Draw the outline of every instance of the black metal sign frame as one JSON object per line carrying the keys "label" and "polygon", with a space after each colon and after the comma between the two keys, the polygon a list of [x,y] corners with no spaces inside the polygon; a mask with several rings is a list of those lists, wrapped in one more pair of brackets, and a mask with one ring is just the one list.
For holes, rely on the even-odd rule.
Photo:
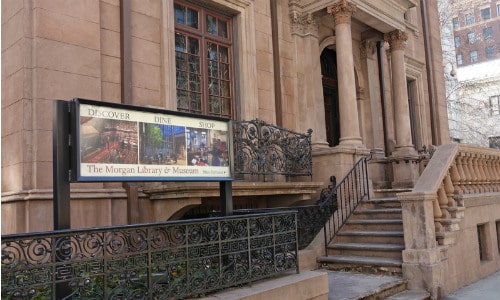
{"label": "black metal sign frame", "polygon": [[[142,107],[84,99],[74,99],[70,101],[55,100],[53,106],[53,156],[54,230],[71,229],[70,210],[70,182],[92,182],[111,181],[120,182],[143,181],[218,181],[220,185],[220,194],[222,213],[227,216],[233,214],[232,193],[232,185],[234,170],[231,120],[221,118],[196,115],[148,107]],[[153,137],[156,141],[140,142]],[[158,140],[164,141],[159,145]]]}
{"label": "black metal sign frame", "polygon": [[148,107],[142,107],[82,99],[74,99],[71,103],[75,113],[71,119],[73,148],[71,181],[229,181],[233,180],[232,129],[231,120],[214,117],[202,116]]}

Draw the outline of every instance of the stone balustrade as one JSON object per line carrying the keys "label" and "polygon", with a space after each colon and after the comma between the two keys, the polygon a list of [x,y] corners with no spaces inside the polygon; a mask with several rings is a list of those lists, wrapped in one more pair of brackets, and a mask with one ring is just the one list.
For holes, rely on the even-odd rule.
{"label": "stone balustrade", "polygon": [[[500,150],[457,144],[450,144],[438,147],[411,192],[398,194],[398,198],[401,202],[404,228],[405,248],[403,252],[403,269],[405,274],[413,279],[410,283],[410,288],[425,288],[435,295],[441,293],[437,290],[443,287],[443,283],[436,279],[441,278],[445,261],[452,261],[448,248],[460,244],[458,248],[463,248],[463,242],[458,243],[458,238],[464,236],[462,232],[472,230],[463,226],[473,226],[463,221],[468,211],[466,207],[482,206],[481,202],[488,202],[492,210],[498,201],[500,189]],[[482,220],[475,210],[471,210],[470,214],[476,222],[488,222],[489,220]],[[489,202],[483,199],[498,199]],[[488,215],[483,217],[488,218],[493,217]]]}

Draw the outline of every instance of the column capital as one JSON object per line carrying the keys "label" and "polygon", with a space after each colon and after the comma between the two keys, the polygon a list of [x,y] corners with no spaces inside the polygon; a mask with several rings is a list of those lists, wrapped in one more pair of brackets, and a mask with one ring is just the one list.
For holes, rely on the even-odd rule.
{"label": "column capital", "polygon": [[314,17],[311,13],[302,13],[295,10],[291,10],[290,15],[291,26],[292,30],[292,34],[295,34],[303,36],[310,35],[318,37],[318,27],[319,21],[318,17]]}
{"label": "column capital", "polygon": [[350,24],[351,22],[351,18],[352,14],[356,11],[356,6],[348,1],[346,0],[341,0],[336,3],[332,5],[327,7],[327,13],[333,16],[335,25],[342,24]]}
{"label": "column capital", "polygon": [[391,51],[396,50],[404,50],[406,41],[407,41],[408,37],[407,33],[403,31],[399,30],[395,30],[393,31],[385,34],[384,36],[384,40],[389,43]]}

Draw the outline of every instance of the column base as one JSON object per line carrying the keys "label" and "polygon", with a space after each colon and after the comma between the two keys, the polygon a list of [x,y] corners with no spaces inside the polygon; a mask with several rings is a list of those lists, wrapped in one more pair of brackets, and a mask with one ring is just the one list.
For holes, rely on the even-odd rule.
{"label": "column base", "polygon": [[418,162],[419,156],[415,149],[411,146],[397,146],[391,157],[392,158],[393,174],[394,180],[393,178],[392,188],[413,188],[420,175]]}
{"label": "column base", "polygon": [[363,145],[361,137],[343,137],[339,139],[340,143],[338,144],[341,146],[354,146],[357,148],[364,148],[365,146]]}

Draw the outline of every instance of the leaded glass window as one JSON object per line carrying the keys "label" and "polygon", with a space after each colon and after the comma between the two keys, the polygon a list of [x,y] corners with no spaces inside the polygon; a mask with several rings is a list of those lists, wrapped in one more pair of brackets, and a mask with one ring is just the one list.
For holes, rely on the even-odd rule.
{"label": "leaded glass window", "polygon": [[225,117],[233,117],[234,99],[232,89],[232,43],[230,31],[231,23],[229,18],[206,9],[177,1],[174,5],[174,11],[176,28],[175,39],[176,61],[176,76],[177,104],[178,110],[201,114]]}

